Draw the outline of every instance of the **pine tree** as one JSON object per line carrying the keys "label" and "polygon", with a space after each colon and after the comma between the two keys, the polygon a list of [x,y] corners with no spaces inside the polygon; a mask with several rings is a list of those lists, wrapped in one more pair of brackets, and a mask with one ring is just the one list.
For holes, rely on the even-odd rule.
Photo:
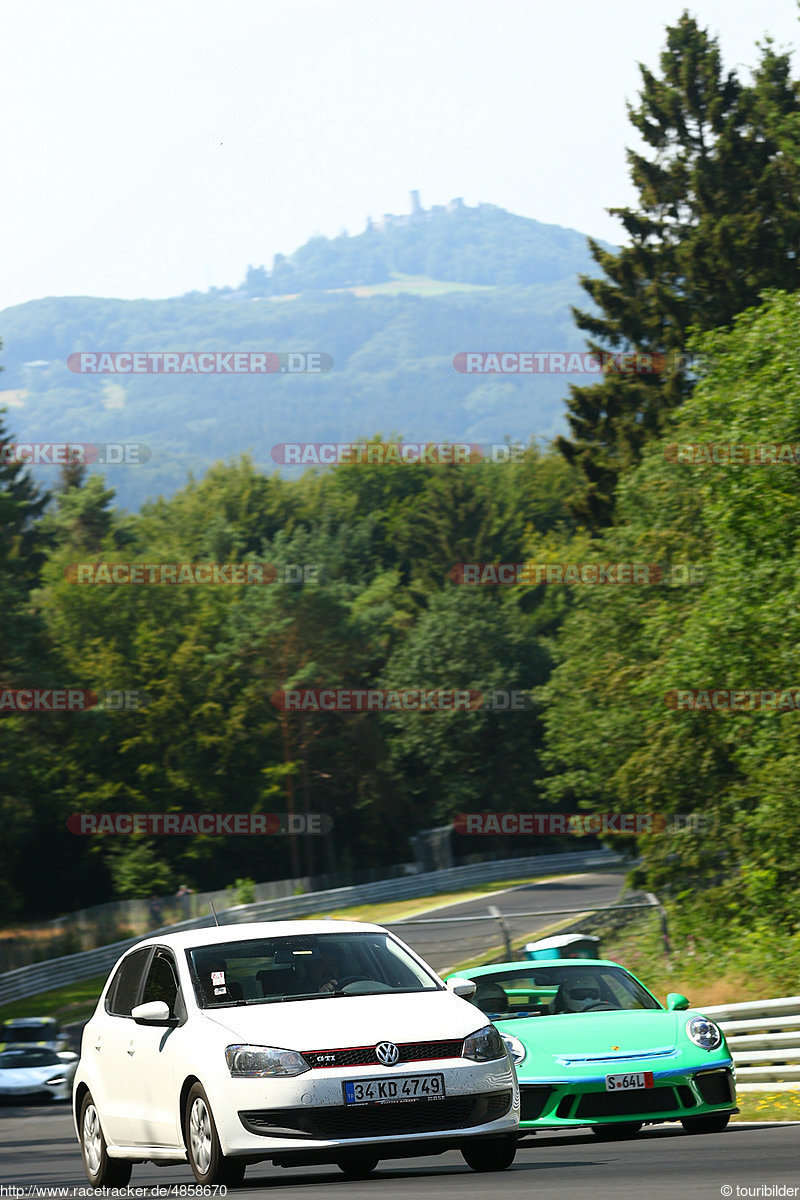
{"label": "pine tree", "polygon": [[640,63],[643,85],[638,109],[628,106],[630,120],[653,153],[650,157],[628,150],[631,177],[640,194],[639,209],[613,208],[631,241],[617,253],[606,251],[590,238],[590,251],[606,278],[581,277],[581,283],[601,313],[572,309],[577,326],[590,336],[588,346],[598,355],[632,350],[653,356],[653,371],[627,374],[611,370],[595,385],[571,387],[568,403],[571,438],[558,439],[559,450],[584,476],[581,488],[571,501],[572,514],[594,532],[613,522],[615,486],[620,475],[639,461],[643,444],[662,430],[665,413],[681,404],[692,389],[693,375],[682,356],[690,326],[705,330],[729,325],[735,314],[758,304],[761,291],[770,286],[794,291],[800,284],[800,85],[790,79],[789,55],[776,54],[768,38],[751,85],[742,85],[733,71],[724,75],[717,42],[685,12],[676,26],[667,29],[667,48],[662,54],[660,79]]}
{"label": "pine tree", "polygon": [[41,491],[31,478],[27,465],[18,461],[4,419],[5,410],[0,410],[0,609],[3,613],[4,638],[0,658],[0,683],[9,680],[32,655],[31,644],[38,622],[29,611],[28,594],[37,584],[44,557],[39,528],[39,521],[50,497]]}

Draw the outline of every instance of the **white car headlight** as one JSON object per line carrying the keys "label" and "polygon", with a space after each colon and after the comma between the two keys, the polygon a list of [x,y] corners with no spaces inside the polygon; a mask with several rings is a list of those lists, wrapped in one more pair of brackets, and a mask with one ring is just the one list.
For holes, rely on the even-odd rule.
{"label": "white car headlight", "polygon": [[713,1050],[719,1047],[722,1041],[722,1035],[718,1026],[712,1021],[704,1017],[693,1017],[687,1022],[686,1029],[687,1036],[697,1045],[706,1050]]}
{"label": "white car headlight", "polygon": [[505,1044],[496,1027],[490,1024],[477,1031],[465,1039],[463,1049],[463,1057],[479,1062],[493,1061],[506,1056]]}
{"label": "white car headlight", "polygon": [[310,1066],[299,1052],[280,1048],[245,1044],[227,1046],[225,1053],[227,1063],[231,1076],[240,1078],[283,1077],[295,1076],[310,1070]]}
{"label": "white car headlight", "polygon": [[526,1050],[522,1042],[514,1036],[509,1034],[502,1034],[502,1039],[513,1062],[517,1065],[525,1059],[526,1055]]}

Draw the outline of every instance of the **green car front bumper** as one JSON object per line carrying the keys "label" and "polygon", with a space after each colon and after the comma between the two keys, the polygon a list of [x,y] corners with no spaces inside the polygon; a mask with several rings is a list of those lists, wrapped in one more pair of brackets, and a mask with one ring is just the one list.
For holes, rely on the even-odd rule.
{"label": "green car front bumper", "polygon": [[[627,1091],[607,1092],[605,1085],[605,1074],[561,1081],[526,1079],[524,1071],[519,1069],[521,1105],[520,1132],[545,1128],[570,1128],[609,1124],[671,1121],[737,1111],[733,1065],[731,1060],[702,1069],[659,1072],[653,1072],[653,1087]],[[630,1071],[651,1070],[644,1062],[629,1066]]]}

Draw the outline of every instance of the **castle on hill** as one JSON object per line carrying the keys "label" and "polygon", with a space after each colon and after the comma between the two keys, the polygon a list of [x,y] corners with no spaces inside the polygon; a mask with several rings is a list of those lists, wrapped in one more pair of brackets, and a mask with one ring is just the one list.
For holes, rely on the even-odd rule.
{"label": "castle on hill", "polygon": [[429,220],[433,217],[448,212],[452,212],[464,207],[463,198],[455,198],[446,205],[434,205],[430,210],[426,210],[421,206],[418,190],[412,190],[410,194],[411,202],[411,214],[396,215],[392,214],[385,214],[380,218],[374,221],[368,217],[367,222],[367,230],[384,231],[389,228],[407,226],[422,221]]}

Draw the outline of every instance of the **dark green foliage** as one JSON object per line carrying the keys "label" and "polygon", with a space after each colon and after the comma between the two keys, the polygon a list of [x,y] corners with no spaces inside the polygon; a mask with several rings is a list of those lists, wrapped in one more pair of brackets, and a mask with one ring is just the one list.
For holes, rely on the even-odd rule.
{"label": "dark green foliage", "polygon": [[[272,698],[286,688],[372,688],[440,685],[530,692],[546,675],[547,655],[538,644],[529,595],[455,587],[449,568],[469,558],[520,560],[530,524],[546,534],[563,520],[563,500],[575,482],[560,456],[531,447],[518,463],[453,466],[345,466],[288,480],[259,472],[248,457],[217,466],[175,495],[128,517],[111,507],[113,492],[97,477],[71,471],[38,527],[47,556],[35,592],[42,637],[36,668],[25,662],[34,683],[42,682],[42,664],[51,660],[51,682],[142,697],[139,710],[113,711],[104,702],[85,714],[6,715],[4,820],[8,835],[0,851],[8,910],[42,915],[113,897],[169,891],[174,880],[187,879],[199,890],[224,886],[232,879],[283,878],[393,862],[411,854],[408,838],[435,815],[477,803],[493,779],[503,776],[509,804],[531,806],[540,735],[537,712],[433,713],[421,727],[411,713],[392,720],[375,713],[286,712]],[[66,830],[68,816],[82,812],[321,812],[335,823],[327,837],[77,837]],[[275,565],[277,582],[261,586],[75,585],[69,568],[85,562],[257,562]],[[286,583],[287,566],[311,564],[313,581]],[[58,857],[34,852],[34,840],[44,838]],[[451,772],[449,806],[441,794]]]}
{"label": "dark green foliage", "polygon": [[[704,826],[639,838],[639,882],[692,906],[701,889],[712,889],[703,903],[753,929],[768,917],[789,932],[797,927],[800,849],[797,815],[798,722],[791,699],[778,708],[681,710],[667,701],[676,689],[797,694],[798,588],[797,560],[800,499],[797,462],[790,448],[800,443],[800,330],[796,294],[774,293],[735,320],[733,331],[708,333],[691,344],[716,364],[660,438],[646,449],[641,463],[620,485],[617,525],[593,546],[598,561],[698,564],[706,573],[703,585],[582,589],[557,639],[557,667],[538,697],[546,712],[549,797],[596,810],[700,815]],[[674,445],[786,446],[787,461],[772,464],[692,465],[676,460]]]}

